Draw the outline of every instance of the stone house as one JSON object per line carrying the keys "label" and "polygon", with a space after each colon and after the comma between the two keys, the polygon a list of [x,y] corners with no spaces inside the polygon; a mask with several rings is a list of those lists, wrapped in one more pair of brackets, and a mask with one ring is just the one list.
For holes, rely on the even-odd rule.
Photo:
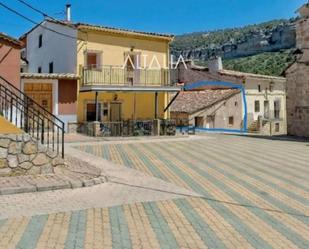
{"label": "stone house", "polygon": [[296,57],[296,61],[286,69],[285,74],[287,81],[287,126],[288,134],[291,135],[306,137],[309,137],[309,31],[308,33],[309,25],[309,4],[307,3],[301,7],[298,11],[301,18],[297,21],[296,28],[296,37],[297,44]]}
{"label": "stone house", "polygon": [[[222,61],[221,58],[217,58],[209,63],[208,67],[197,66],[191,61],[187,62],[187,69],[183,66],[179,68],[178,77],[180,82],[184,83],[184,84],[201,81],[219,82],[228,82],[244,86],[247,105],[247,121],[249,132],[261,133],[267,135],[282,135],[287,133],[286,128],[286,79],[283,77],[279,77],[240,72],[223,69]],[[203,88],[207,89],[217,88],[216,86],[208,86]]]}
{"label": "stone house", "polygon": [[208,129],[217,129],[242,130],[242,97],[240,91],[236,89],[207,89],[209,90],[181,92],[171,106],[171,118],[176,120],[177,127],[188,126],[193,126],[197,128]]}

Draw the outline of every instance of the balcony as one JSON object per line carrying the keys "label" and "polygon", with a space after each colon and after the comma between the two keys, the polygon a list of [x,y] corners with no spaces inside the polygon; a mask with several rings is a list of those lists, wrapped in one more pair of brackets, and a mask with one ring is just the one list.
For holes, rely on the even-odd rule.
{"label": "balcony", "polygon": [[134,69],[130,70],[126,68],[114,66],[100,66],[102,67],[89,68],[85,67],[83,70],[82,88],[86,89],[90,87],[101,88],[115,88],[113,89],[122,88],[129,88],[134,89],[139,88],[143,89],[152,88],[176,88],[176,70],[164,69]]}

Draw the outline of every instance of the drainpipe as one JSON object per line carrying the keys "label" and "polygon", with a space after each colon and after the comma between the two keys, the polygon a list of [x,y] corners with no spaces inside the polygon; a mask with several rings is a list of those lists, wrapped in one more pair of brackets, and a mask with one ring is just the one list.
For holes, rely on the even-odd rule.
{"label": "drainpipe", "polygon": [[158,92],[155,92],[155,119],[159,118],[158,117]]}

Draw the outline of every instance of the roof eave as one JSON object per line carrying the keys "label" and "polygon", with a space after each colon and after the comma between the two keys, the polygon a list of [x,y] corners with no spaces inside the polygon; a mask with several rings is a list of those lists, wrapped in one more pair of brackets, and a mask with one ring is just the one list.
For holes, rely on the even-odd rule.
{"label": "roof eave", "polygon": [[121,35],[133,36],[138,37],[148,38],[160,40],[165,40],[169,42],[171,42],[174,40],[174,36],[173,35],[149,34],[141,32],[117,29],[116,29],[101,27],[90,26],[82,24],[77,24],[78,31],[79,30],[88,30],[102,32],[111,33]]}

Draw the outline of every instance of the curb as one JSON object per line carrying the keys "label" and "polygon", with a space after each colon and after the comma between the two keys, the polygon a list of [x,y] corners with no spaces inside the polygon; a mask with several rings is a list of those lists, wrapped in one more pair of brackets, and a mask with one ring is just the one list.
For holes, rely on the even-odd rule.
{"label": "curb", "polygon": [[[2,187],[0,189],[0,196],[3,195],[9,195],[25,193],[41,192],[68,189],[74,189],[78,188],[89,187],[107,182],[107,177],[105,176],[101,176],[91,179],[81,180],[63,179],[69,177],[64,177],[64,175],[62,175],[60,179],[62,179],[60,181],[49,184],[48,182],[44,182],[44,181],[38,183],[34,183],[26,182],[26,184],[22,186]],[[51,176],[53,175],[48,175]]]}

